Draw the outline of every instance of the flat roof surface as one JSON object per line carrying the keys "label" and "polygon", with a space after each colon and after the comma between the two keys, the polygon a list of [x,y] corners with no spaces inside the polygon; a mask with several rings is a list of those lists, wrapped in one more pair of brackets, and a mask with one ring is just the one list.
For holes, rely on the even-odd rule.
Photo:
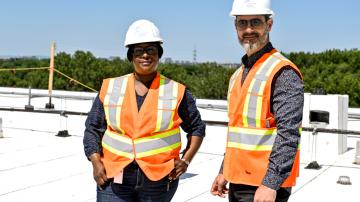
{"label": "flat roof surface", "polygon": [[[96,201],[96,185],[92,177],[92,168],[91,164],[84,155],[82,142],[85,116],[70,115],[66,118],[57,114],[24,112],[0,111],[0,117],[2,121],[3,138],[0,138],[0,202],[37,201],[72,201],[77,202]],[[347,142],[348,150],[343,154],[339,155],[334,152],[322,151],[322,144],[318,145],[316,158],[322,167],[318,170],[303,169],[310,161],[314,160],[309,149],[309,141],[312,137],[309,132],[303,132],[302,137],[301,164],[300,176],[291,196],[290,201],[298,202],[303,201],[360,201],[360,165],[353,164],[356,150],[356,142],[360,141],[360,137],[355,135],[347,135]],[[226,200],[210,195],[210,187],[220,167],[225,149],[226,127],[219,125],[207,125],[206,136],[200,150],[191,163],[186,174],[181,177],[178,189],[173,199],[176,202],[190,201],[195,202],[228,201]],[[79,111],[87,112],[91,106],[91,100],[65,99],[54,98],[55,109]],[[25,96],[5,95],[0,95],[0,106],[23,107],[28,101]],[[226,120],[226,112],[222,109],[200,109],[203,119],[210,120]],[[38,97],[31,100],[35,108],[43,108],[49,99]],[[341,175],[350,177],[351,185],[344,185],[336,183]],[[350,120],[348,124],[352,130],[360,130],[359,120]],[[68,130],[71,137],[59,137],[55,135],[61,130]],[[223,105],[225,101],[213,101],[199,100],[200,103],[214,102]],[[185,134],[181,135],[186,142]]]}

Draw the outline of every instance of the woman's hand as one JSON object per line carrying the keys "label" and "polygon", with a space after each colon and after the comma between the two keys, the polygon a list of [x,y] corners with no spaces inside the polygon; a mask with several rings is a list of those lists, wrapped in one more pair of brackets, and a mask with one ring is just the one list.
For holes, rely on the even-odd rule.
{"label": "woman's hand", "polygon": [[190,162],[185,162],[187,161],[180,159],[182,160],[175,160],[175,166],[173,170],[169,175],[169,180],[173,180],[177,179],[181,175],[186,172],[186,171],[188,167],[188,163]]}
{"label": "woman's hand", "polygon": [[91,155],[90,158],[91,161],[93,166],[93,175],[95,182],[96,180],[97,185],[101,186],[102,185],[108,180],[106,175],[106,171],[104,166],[100,158],[100,154],[96,153],[95,153]]}

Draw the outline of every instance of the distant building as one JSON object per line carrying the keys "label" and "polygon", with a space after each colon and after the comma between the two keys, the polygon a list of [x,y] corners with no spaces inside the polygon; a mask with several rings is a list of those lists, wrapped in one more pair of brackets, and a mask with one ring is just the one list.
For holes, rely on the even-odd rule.
{"label": "distant building", "polygon": [[219,63],[217,64],[226,68],[238,68],[243,64],[235,63]]}
{"label": "distant building", "polygon": [[165,64],[169,64],[173,63],[173,61],[171,57],[166,57],[165,59],[164,57],[164,62]]}
{"label": "distant building", "polygon": [[122,59],[118,56],[110,56],[108,59],[112,61],[113,60],[118,59]]}

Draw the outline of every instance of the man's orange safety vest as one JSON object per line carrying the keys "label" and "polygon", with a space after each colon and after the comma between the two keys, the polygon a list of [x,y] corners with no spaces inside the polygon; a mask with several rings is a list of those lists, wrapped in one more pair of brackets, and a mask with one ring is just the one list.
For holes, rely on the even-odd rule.
{"label": "man's orange safety vest", "polygon": [[102,161],[106,169],[107,177],[111,178],[115,176],[129,164],[135,160],[148,178],[153,181],[157,181],[169,174],[174,169],[174,159],[179,159],[179,153],[181,146],[181,138],[179,125],[182,121],[178,114],[178,108],[185,91],[185,86],[169,79],[163,76],[158,73],[156,77],[153,81],[142,106],[138,112],[134,82],[134,74],[130,74],[119,77],[106,79],[103,82],[99,97],[103,104],[106,118],[107,128],[102,139],[103,154]]}
{"label": "man's orange safety vest", "polygon": [[[232,183],[256,186],[260,186],[266,173],[269,162],[269,158],[275,139],[277,132],[275,118],[271,112],[270,103],[272,81],[277,72],[285,66],[290,66],[301,76],[300,72],[294,64],[274,49],[269,53],[264,54],[254,65],[249,72],[242,85],[241,82],[243,67],[239,68],[230,79],[228,93],[228,113],[229,119],[228,128],[227,145],[224,163],[224,168],[223,172],[226,180]],[[281,186],[284,187],[290,187],[295,185],[297,177],[299,173],[299,146],[290,175]]]}

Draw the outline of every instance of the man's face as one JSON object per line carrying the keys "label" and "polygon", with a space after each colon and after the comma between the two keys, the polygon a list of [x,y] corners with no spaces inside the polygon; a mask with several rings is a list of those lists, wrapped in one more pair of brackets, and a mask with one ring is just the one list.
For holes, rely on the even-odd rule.
{"label": "man's face", "polygon": [[246,51],[248,55],[250,55],[256,52],[266,45],[268,41],[268,35],[271,29],[273,21],[269,18],[266,22],[265,16],[261,15],[243,15],[241,16],[236,16],[235,23],[236,28],[239,42],[243,46]]}

